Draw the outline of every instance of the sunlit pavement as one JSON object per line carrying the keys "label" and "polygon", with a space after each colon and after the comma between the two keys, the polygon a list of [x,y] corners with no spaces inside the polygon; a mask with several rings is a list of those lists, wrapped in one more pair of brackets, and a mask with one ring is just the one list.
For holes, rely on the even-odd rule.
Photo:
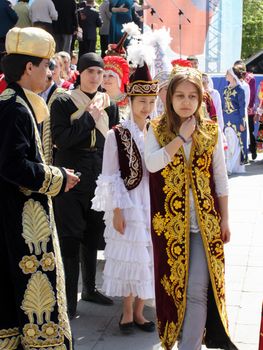
{"label": "sunlit pavement", "polygon": [[[225,246],[226,262],[226,288],[230,330],[232,339],[240,350],[258,350],[261,305],[263,298],[263,155],[259,154],[257,160],[246,166],[246,174],[237,176],[233,175],[230,178],[230,218],[232,235],[231,242]],[[78,304],[78,315],[71,323],[75,341],[75,350],[159,350],[159,341],[157,333],[146,333],[136,329],[133,335],[125,336],[120,334],[118,324],[121,313],[121,298],[114,298],[114,306],[101,306],[80,300]],[[102,251],[98,254],[97,282],[99,288],[101,284],[101,273],[104,264]],[[155,318],[155,311],[153,307],[146,307],[145,314],[151,320]],[[202,350],[207,349],[203,345]],[[81,291],[81,281],[79,288]]]}

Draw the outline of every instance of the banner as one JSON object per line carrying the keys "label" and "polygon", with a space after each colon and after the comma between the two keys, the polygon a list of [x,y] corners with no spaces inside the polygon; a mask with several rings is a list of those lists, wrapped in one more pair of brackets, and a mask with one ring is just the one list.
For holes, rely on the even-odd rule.
{"label": "banner", "polygon": [[[240,58],[241,50],[242,28],[242,0],[162,0],[145,0],[144,3],[150,5],[152,10],[144,10],[144,20],[146,27],[156,29],[163,27],[170,28],[170,34],[173,39],[171,45],[172,52],[168,53],[173,58],[177,58],[181,55],[184,58],[191,55],[197,56],[200,63],[200,69],[209,71],[209,65],[212,65],[212,71],[221,72],[233,64],[233,61]],[[211,64],[215,62],[218,64]]]}

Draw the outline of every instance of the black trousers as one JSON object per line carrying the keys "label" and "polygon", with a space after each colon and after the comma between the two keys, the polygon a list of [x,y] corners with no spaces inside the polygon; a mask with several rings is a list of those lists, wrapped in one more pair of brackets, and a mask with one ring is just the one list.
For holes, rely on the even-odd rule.
{"label": "black trousers", "polygon": [[95,52],[96,50],[96,40],[87,40],[83,39],[85,40],[79,42],[79,56],[80,58],[83,54],[91,52]]}
{"label": "black trousers", "polygon": [[257,150],[256,141],[254,134],[254,115],[249,115],[248,118],[249,129],[250,143],[249,147],[251,154],[256,153]]}
{"label": "black trousers", "polygon": [[82,283],[82,293],[90,292],[94,291],[96,283],[96,275],[97,253],[97,249],[104,249],[105,245],[103,235],[105,226],[103,219],[104,212],[97,212],[91,209],[91,200],[94,196],[94,190],[97,183],[90,181],[89,192],[81,192],[77,190],[72,190],[57,197],[54,200],[55,217],[60,243],[61,252],[64,265],[66,285],[66,291],[69,311],[71,310],[73,314],[77,304],[78,281],[79,275],[79,264],[81,261]]}
{"label": "black trousers", "polygon": [[109,40],[109,35],[100,35],[100,42],[101,52],[101,56],[102,58],[106,56],[106,52],[108,48]]}
{"label": "black trousers", "polygon": [[53,28],[52,23],[37,21],[38,22],[34,22],[33,25],[35,27],[41,28],[45,30],[51,34],[52,36],[53,34]]}

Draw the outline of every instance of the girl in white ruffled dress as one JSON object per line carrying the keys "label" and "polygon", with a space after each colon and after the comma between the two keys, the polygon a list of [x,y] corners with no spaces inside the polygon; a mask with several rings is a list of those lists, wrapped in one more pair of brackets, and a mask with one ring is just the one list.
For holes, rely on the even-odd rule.
{"label": "girl in white ruffled dress", "polygon": [[150,78],[147,64],[142,67],[138,67],[131,78],[127,88],[131,109],[131,117],[108,132],[106,139],[104,150],[102,174],[98,178],[93,205],[93,209],[106,212],[104,217],[106,226],[104,235],[106,243],[105,252],[105,265],[103,273],[103,284],[102,289],[109,296],[123,297],[123,312],[119,323],[119,327],[122,333],[127,334],[132,333],[135,325],[143,331],[151,332],[155,330],[154,322],[146,320],[143,313],[145,300],[154,298],[152,246],[150,228],[150,204],[148,171],[145,166],[143,154],[144,146],[144,130],[146,119],[154,109],[156,96],[158,91],[158,84]]}

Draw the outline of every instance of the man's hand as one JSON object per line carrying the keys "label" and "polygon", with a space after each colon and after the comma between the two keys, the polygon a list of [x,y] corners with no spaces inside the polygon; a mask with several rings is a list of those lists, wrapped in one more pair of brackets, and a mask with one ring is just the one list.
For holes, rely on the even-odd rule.
{"label": "man's hand", "polygon": [[94,103],[93,103],[87,106],[86,111],[90,113],[96,123],[102,116],[103,114],[103,109],[101,105],[96,102]]}
{"label": "man's hand", "polygon": [[65,190],[65,192],[67,192],[71,189],[77,185],[77,182],[78,184],[80,180],[79,177],[74,174],[74,170],[70,169],[65,169],[67,176],[67,180]]}

